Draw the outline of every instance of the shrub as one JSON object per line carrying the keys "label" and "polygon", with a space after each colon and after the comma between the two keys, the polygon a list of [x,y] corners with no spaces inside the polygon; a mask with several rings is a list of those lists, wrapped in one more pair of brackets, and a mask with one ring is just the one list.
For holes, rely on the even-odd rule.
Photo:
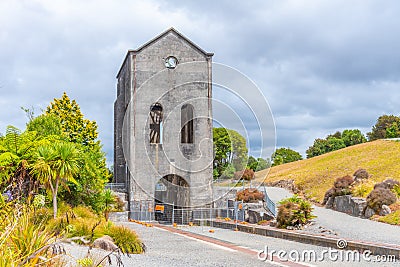
{"label": "shrub", "polygon": [[236,200],[238,201],[242,201],[246,203],[253,203],[264,199],[264,194],[257,189],[255,188],[247,188],[236,193]]}
{"label": "shrub", "polygon": [[114,242],[120,249],[123,253],[130,254],[137,254],[141,253],[145,251],[145,247],[144,245],[137,236],[135,232],[128,228],[123,226],[112,226],[107,232],[106,234],[113,238]]}
{"label": "shrub", "polygon": [[328,190],[325,194],[324,199],[322,204],[325,205],[330,197],[334,197],[344,195],[350,194],[351,192],[350,186],[352,185],[354,181],[352,177],[348,175],[345,175],[347,176],[337,178],[334,183],[333,187]]}
{"label": "shrub", "polygon": [[[39,252],[37,251],[47,245],[51,244],[54,240],[52,234],[45,230],[42,224],[36,223],[38,224],[33,223],[31,218],[33,215],[30,209],[20,205],[14,205],[14,211],[9,211],[7,220],[0,221],[0,223],[6,230],[0,236],[0,266],[52,266],[49,262],[51,255],[47,255],[46,250]],[[31,255],[36,252],[36,255]]]}
{"label": "shrub", "polygon": [[394,225],[400,225],[400,210],[397,210],[385,216],[379,218],[378,221]]}
{"label": "shrub", "polygon": [[400,202],[397,202],[392,204],[388,207],[390,208],[392,212],[399,210],[400,210]]}
{"label": "shrub", "polygon": [[291,197],[283,200],[279,203],[277,219],[277,223],[278,227],[283,228],[290,226],[300,226],[304,225],[309,222],[312,218],[316,218],[312,214],[312,207],[311,203],[307,201],[302,199],[296,195]]}
{"label": "shrub", "polygon": [[374,189],[374,183],[371,181],[365,180],[358,183],[351,188],[351,194],[355,197],[359,197],[366,198],[370,192]]}
{"label": "shrub", "polygon": [[231,164],[227,164],[224,168],[220,176],[221,179],[229,179],[233,178],[235,171],[235,167]]}
{"label": "shrub", "polygon": [[345,190],[349,189],[350,186],[354,181],[352,177],[348,175],[341,177],[336,179],[334,183],[334,188],[342,191]]}
{"label": "shrub", "polygon": [[357,170],[356,170],[354,174],[353,175],[356,181],[357,180],[368,179],[370,176],[366,170],[361,168]]}
{"label": "shrub", "polygon": [[388,205],[388,206],[396,202],[397,198],[391,190],[380,187],[378,187],[371,191],[371,192],[367,197],[367,205],[378,213],[381,209],[383,204],[384,205]]}
{"label": "shrub", "polygon": [[234,179],[238,180],[243,179],[249,181],[255,178],[254,173],[255,172],[251,169],[244,169],[246,170],[239,171],[234,173]]}
{"label": "shrub", "polygon": [[400,185],[400,182],[396,180],[392,179],[389,178],[384,181],[380,183],[377,183],[374,187],[374,189],[381,188],[392,190],[396,185]]}
{"label": "shrub", "polygon": [[90,218],[97,217],[97,215],[95,215],[91,207],[82,206],[78,206],[73,208],[73,213],[74,213],[76,217],[86,218]]}
{"label": "shrub", "polygon": [[396,194],[397,198],[400,198],[400,185],[396,185],[398,184],[394,185],[393,190],[394,193]]}

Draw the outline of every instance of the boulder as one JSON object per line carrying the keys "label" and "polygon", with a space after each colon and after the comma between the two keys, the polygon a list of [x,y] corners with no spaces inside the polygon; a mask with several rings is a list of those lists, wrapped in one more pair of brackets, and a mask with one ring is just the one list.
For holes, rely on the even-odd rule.
{"label": "boulder", "polygon": [[114,251],[118,249],[118,246],[114,243],[112,238],[110,237],[111,236],[105,235],[99,238],[94,241],[92,247],[94,248],[98,248],[109,251]]}
{"label": "boulder", "polygon": [[380,216],[385,216],[391,213],[391,211],[390,207],[386,205],[382,205],[382,207],[379,213]]}
{"label": "boulder", "polygon": [[370,207],[366,207],[365,211],[364,212],[364,216],[365,218],[369,218],[376,214],[376,212],[372,209]]}
{"label": "boulder", "polygon": [[325,207],[328,208],[332,209],[334,204],[334,201],[335,197],[328,197],[326,202]]}
{"label": "boulder", "polygon": [[266,220],[268,221],[274,219],[274,217],[270,212],[265,209],[262,202],[261,201],[258,203],[245,203],[244,205],[246,222],[247,221],[250,223],[258,223],[259,221]]}
{"label": "boulder", "polygon": [[253,223],[254,224],[264,220],[268,221],[274,219],[274,217],[262,208],[260,209],[250,209],[246,212],[248,212],[248,219],[249,223]]}
{"label": "boulder", "polygon": [[343,196],[337,196],[334,198],[333,205],[333,209],[337,210],[337,211],[346,213],[353,216],[359,217],[363,216],[364,212],[365,207],[366,208],[367,204],[366,200],[363,198],[353,197],[350,195],[345,195]]}

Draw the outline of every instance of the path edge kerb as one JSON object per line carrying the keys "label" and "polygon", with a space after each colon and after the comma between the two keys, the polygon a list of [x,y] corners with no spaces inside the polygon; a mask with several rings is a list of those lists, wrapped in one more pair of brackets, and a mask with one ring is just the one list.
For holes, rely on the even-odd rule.
{"label": "path edge kerb", "polygon": [[204,220],[195,220],[194,223],[198,225],[204,224],[211,225],[216,228],[229,229],[235,230],[236,226],[238,231],[260,235],[277,238],[294,241],[302,243],[338,249],[337,246],[337,241],[340,239],[347,241],[347,245],[346,250],[355,250],[362,252],[368,250],[375,255],[394,255],[398,261],[400,258],[400,246],[393,244],[384,244],[361,241],[350,240],[338,237],[331,237],[301,233],[283,229],[271,228],[267,228],[255,225],[236,224],[232,222],[223,222],[208,219]]}

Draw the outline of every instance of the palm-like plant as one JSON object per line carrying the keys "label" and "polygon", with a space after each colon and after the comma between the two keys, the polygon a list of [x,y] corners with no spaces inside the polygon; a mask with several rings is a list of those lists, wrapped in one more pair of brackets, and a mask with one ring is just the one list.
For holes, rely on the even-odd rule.
{"label": "palm-like plant", "polygon": [[53,217],[56,218],[57,214],[57,195],[60,184],[66,186],[66,182],[70,182],[77,183],[74,177],[78,172],[79,152],[72,143],[60,142],[55,143],[38,147],[36,155],[36,160],[32,166],[32,174],[34,175],[51,190],[53,206]]}

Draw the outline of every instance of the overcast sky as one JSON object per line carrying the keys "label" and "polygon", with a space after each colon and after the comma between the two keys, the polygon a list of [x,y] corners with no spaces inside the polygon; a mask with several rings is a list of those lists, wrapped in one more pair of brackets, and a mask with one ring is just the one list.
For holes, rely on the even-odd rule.
{"label": "overcast sky", "polygon": [[206,51],[215,53],[214,61],[232,66],[246,75],[256,83],[268,100],[276,123],[277,147],[290,147],[304,154],[315,138],[323,137],[338,130],[357,128],[366,133],[383,113],[399,115],[400,91],[400,1],[337,0],[321,1],[282,0],[272,1],[118,1],[94,0],[80,1],[28,0],[24,1],[0,0],[0,132],[4,133],[7,124],[24,129],[27,119],[20,107],[33,107],[37,115],[55,98],[59,98],[64,91],[79,104],[86,117],[98,123],[101,140],[109,162],[112,162],[113,130],[113,103],[116,96],[115,77],[127,50],[136,48],[170,27],[174,27]]}

